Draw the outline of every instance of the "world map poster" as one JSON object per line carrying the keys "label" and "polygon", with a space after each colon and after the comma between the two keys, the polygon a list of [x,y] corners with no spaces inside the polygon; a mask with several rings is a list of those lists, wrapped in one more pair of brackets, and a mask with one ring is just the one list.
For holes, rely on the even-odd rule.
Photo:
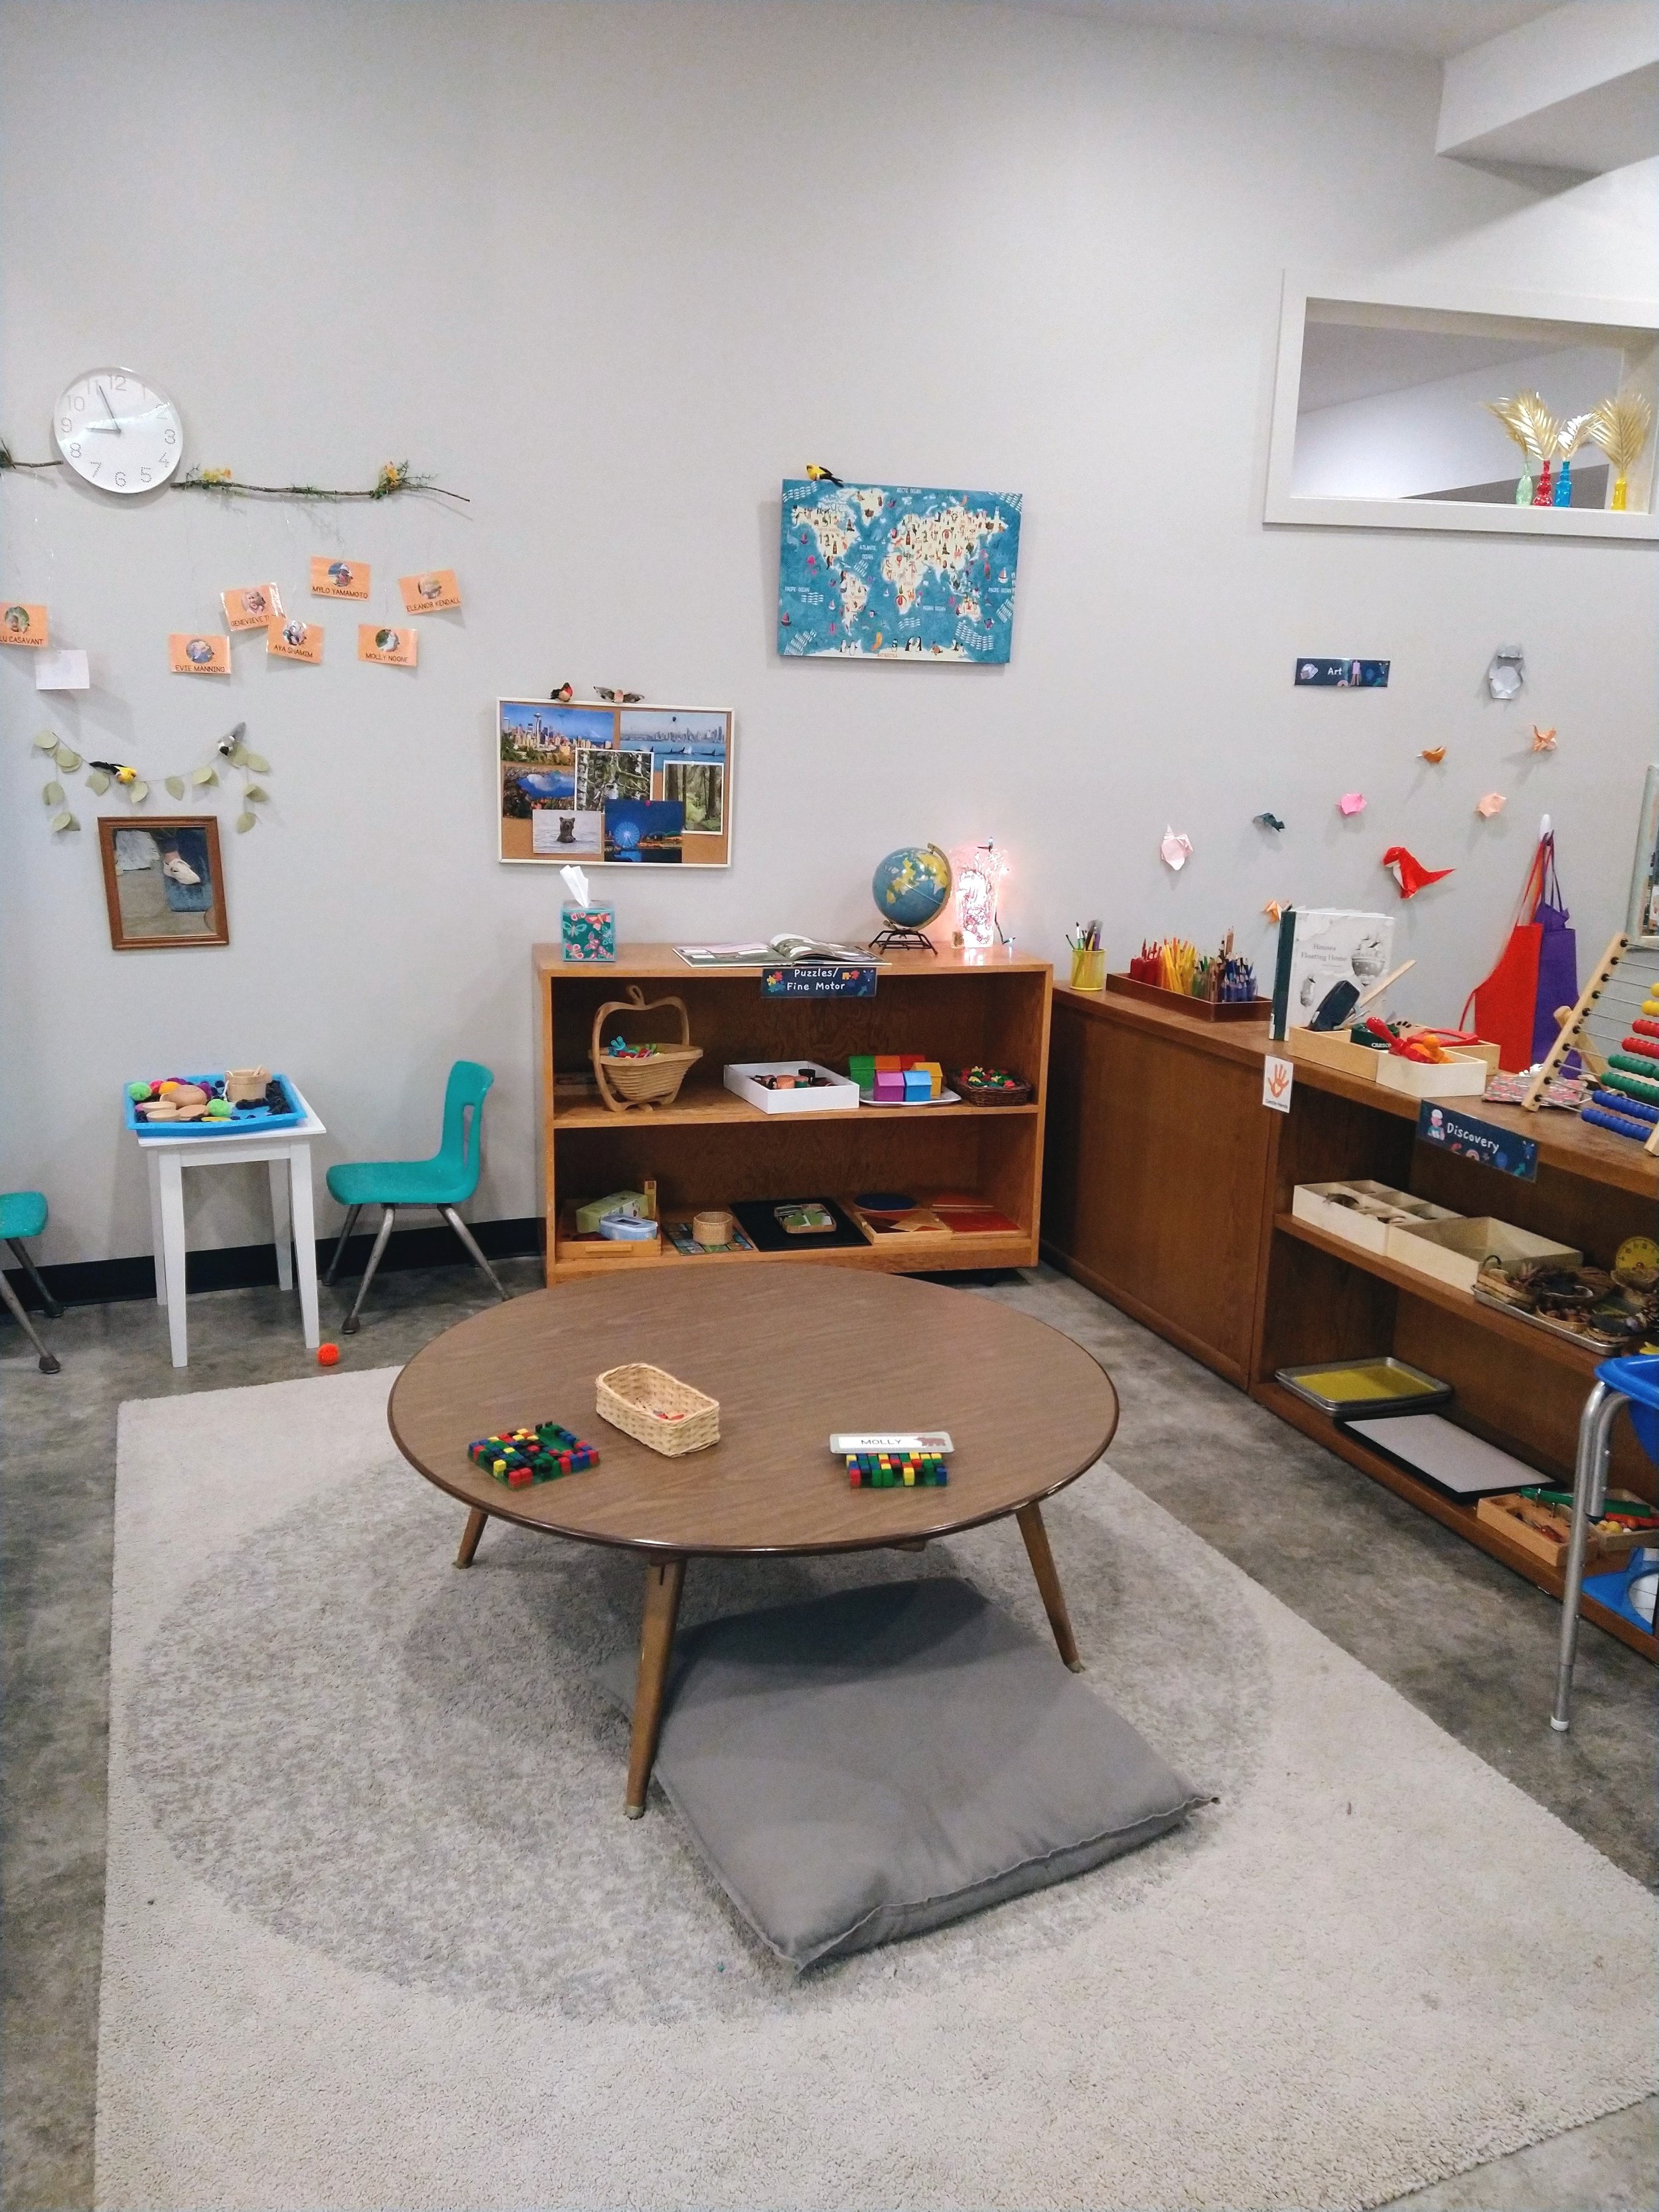
{"label": "world map poster", "polygon": [[1010,659],[1022,502],[1021,495],[888,485],[854,485],[801,479],[783,481],[778,648],[787,657],[834,655],[997,664]]}

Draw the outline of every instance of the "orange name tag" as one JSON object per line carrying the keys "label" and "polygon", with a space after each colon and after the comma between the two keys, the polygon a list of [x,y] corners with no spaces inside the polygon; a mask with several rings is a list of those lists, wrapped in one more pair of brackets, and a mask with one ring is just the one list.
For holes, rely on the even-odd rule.
{"label": "orange name tag", "polygon": [[360,660],[391,666],[413,667],[417,664],[418,633],[408,627],[394,628],[359,625],[357,635],[357,656]]}
{"label": "orange name tag", "polygon": [[314,664],[321,662],[325,634],[321,626],[295,619],[272,619],[266,627],[267,654]]}
{"label": "orange name tag", "polygon": [[400,577],[398,580],[405,610],[411,614],[459,608],[463,603],[454,571],[441,570]]}
{"label": "orange name tag", "polygon": [[169,665],[172,672],[203,675],[228,675],[231,672],[229,636],[224,635],[177,633],[169,635]]}
{"label": "orange name tag", "polygon": [[0,644],[44,648],[49,642],[46,605],[6,601],[0,608]]}
{"label": "orange name tag", "polygon": [[312,595],[367,600],[370,592],[370,567],[366,563],[325,556],[313,557],[310,563],[310,588]]}
{"label": "orange name tag", "polygon": [[273,582],[223,591],[220,595],[228,629],[235,631],[265,628],[273,616],[280,617],[283,611],[278,589]]}

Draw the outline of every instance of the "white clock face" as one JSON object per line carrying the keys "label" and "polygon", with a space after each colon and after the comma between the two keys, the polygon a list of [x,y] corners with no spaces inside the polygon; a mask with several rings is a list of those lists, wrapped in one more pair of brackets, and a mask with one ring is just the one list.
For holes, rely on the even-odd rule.
{"label": "white clock face", "polygon": [[118,495],[141,493],[165,483],[177,466],[182,453],[182,423],[175,404],[131,370],[102,368],[88,372],[63,392],[54,412],[54,437],[63,459],[91,484]]}

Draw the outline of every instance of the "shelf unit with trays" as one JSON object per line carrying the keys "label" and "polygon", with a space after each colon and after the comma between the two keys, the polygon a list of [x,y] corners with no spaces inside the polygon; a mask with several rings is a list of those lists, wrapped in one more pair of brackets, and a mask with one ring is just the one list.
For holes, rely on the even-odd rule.
{"label": "shelf unit with trays", "polygon": [[[873,1000],[763,998],[758,969],[692,969],[665,945],[623,945],[614,965],[567,964],[558,945],[537,945],[532,957],[542,1073],[543,1188],[549,1285],[611,1271],[744,1265],[764,1257],[915,1273],[1032,1266],[1036,1262],[1051,977],[1048,963],[1006,955],[889,954]],[[646,1249],[574,1240],[573,1208],[615,1188],[639,1188],[647,1176],[657,1181],[659,1212],[674,1217],[747,1199],[841,1195],[873,1188],[970,1188],[1020,1226],[1017,1233],[922,1239],[776,1255],[681,1255],[665,1239]],[[842,1067],[853,1052],[909,1052],[939,1060],[948,1071],[978,1063],[1007,1066],[1033,1082],[1031,1099],[1019,1106],[860,1107],[856,1113],[767,1115],[723,1087],[722,1069],[728,1061],[800,1059]],[[678,995],[689,1007],[691,1041],[703,1051],[672,1105],[616,1115],[592,1088],[588,1056],[594,1012],[634,981],[647,1001]],[[677,1018],[667,1010],[652,1024],[634,1014],[624,1025],[630,1040],[678,1035]]]}

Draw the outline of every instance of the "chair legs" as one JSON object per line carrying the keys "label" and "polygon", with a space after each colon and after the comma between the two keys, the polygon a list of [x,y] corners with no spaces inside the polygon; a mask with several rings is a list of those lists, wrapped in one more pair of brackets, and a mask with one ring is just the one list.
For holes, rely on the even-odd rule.
{"label": "chair legs", "polygon": [[[369,1287],[383,1256],[398,1209],[386,1206],[366,1268],[349,1312],[342,1326],[343,1334],[358,1333],[359,1316]],[[468,1255],[487,1279],[501,1302],[507,1303],[509,1297],[465,1223],[453,1206],[436,1207],[456,1234]],[[352,1207],[349,1213],[325,1279],[329,1285],[333,1283],[348,1235],[351,1233],[361,1207]]]}
{"label": "chair legs", "polygon": [[1626,1396],[1598,1378],[1589,1395],[1581,1417],[1575,1473],[1572,1522],[1565,1577],[1556,1694],[1550,1726],[1561,1734],[1570,1729],[1571,1691],[1579,1624],[1579,1609],[1589,1522],[1604,1511],[1613,1421]]}
{"label": "chair legs", "polygon": [[333,1285],[349,1237],[353,1234],[362,1209],[361,1206],[354,1205],[349,1208],[324,1279],[328,1285]]}
{"label": "chair legs", "polygon": [[501,1303],[508,1302],[508,1296],[470,1230],[454,1208],[447,1206],[440,1209],[476,1264],[488,1279]]}
{"label": "chair legs", "polygon": [[360,1282],[355,1301],[343,1326],[343,1334],[356,1334],[359,1328],[359,1314],[368,1291],[383,1255],[394,1222],[396,1208],[386,1206],[382,1211],[382,1218],[365,1272]]}
{"label": "chair legs", "polygon": [[64,1310],[63,1305],[47,1288],[33,1261],[20,1240],[9,1237],[6,1241],[18,1263],[28,1278],[40,1300],[46,1314],[54,1319],[61,1317]]}
{"label": "chair legs", "polygon": [[0,1272],[0,1295],[19,1326],[33,1346],[37,1354],[40,1371],[52,1375],[61,1371],[61,1363],[43,1344],[21,1303],[3,1272]]}

